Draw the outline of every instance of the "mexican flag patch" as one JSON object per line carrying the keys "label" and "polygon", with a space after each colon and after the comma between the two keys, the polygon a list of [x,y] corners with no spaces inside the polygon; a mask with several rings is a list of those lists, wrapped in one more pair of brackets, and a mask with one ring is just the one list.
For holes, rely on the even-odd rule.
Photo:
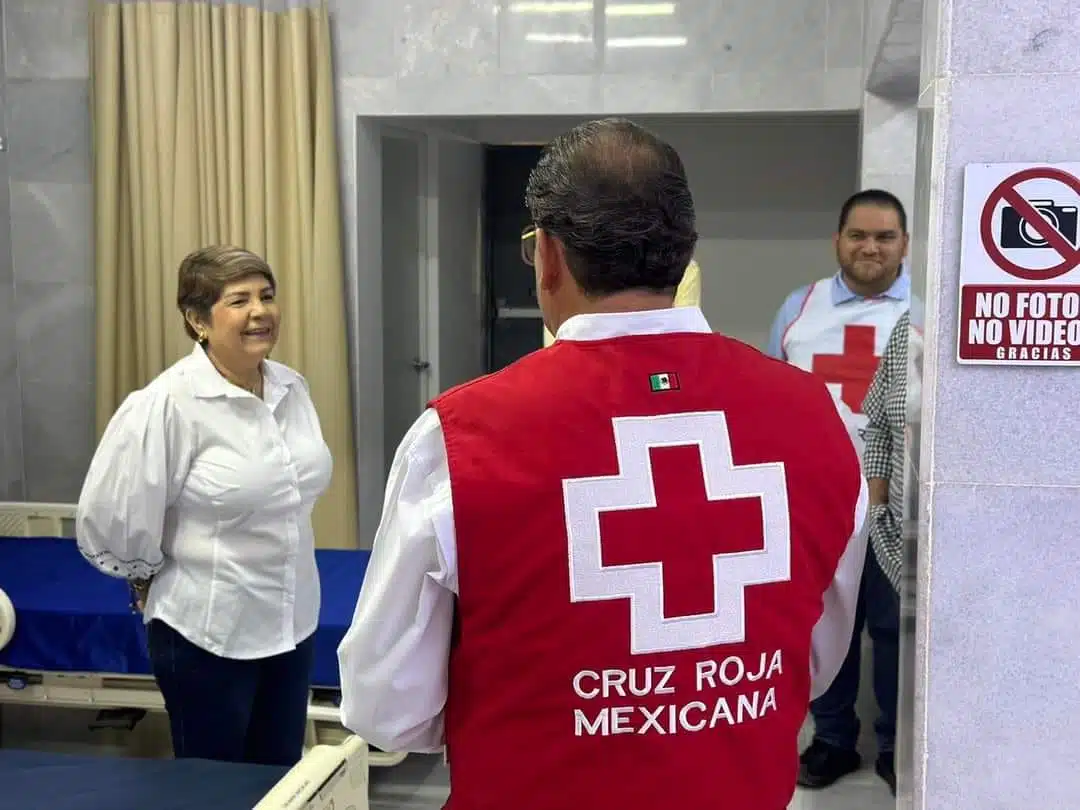
{"label": "mexican flag patch", "polygon": [[650,375],[649,380],[651,392],[659,392],[679,390],[679,379],[677,374],[672,372],[664,372]]}

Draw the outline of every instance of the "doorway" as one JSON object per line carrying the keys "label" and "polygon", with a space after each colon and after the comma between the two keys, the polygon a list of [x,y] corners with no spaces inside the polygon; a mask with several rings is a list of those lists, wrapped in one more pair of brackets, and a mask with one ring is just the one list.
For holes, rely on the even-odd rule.
{"label": "doorway", "polygon": [[489,372],[498,370],[543,346],[543,323],[536,295],[534,272],[522,261],[520,242],[523,228],[530,223],[530,216],[524,202],[524,194],[529,175],[540,155],[542,146],[486,146],[484,164],[484,204],[483,229],[485,244],[485,268],[486,288],[489,292],[487,366]]}

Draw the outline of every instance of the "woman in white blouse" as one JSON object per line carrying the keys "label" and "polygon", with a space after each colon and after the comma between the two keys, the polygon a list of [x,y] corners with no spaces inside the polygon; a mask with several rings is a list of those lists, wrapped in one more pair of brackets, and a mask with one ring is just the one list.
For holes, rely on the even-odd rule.
{"label": "woman in white blouse", "polygon": [[320,595],[311,519],[312,507],[331,481],[332,461],[304,378],[292,369],[267,359],[277,339],[280,319],[274,274],[263,259],[238,247],[214,246],[191,253],[180,265],[177,302],[187,332],[196,342],[193,351],[140,390],[129,395],[112,418],[91,463],[78,504],[77,537],[82,555],[106,574],[130,580],[146,622],[152,667],[169,715],[175,756],[281,765],[296,763],[302,753]]}

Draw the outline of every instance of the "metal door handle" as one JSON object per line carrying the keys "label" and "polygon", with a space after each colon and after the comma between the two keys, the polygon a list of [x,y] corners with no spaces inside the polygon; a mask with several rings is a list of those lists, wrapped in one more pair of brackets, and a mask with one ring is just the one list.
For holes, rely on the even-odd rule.
{"label": "metal door handle", "polygon": [[412,367],[418,372],[424,371],[430,368],[430,362],[422,360],[418,357],[412,359]]}

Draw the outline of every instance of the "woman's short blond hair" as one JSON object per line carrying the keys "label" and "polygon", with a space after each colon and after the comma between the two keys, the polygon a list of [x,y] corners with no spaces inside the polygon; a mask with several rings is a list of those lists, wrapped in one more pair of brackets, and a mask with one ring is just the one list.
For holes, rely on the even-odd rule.
{"label": "woman's short blond hair", "polygon": [[184,258],[179,267],[178,278],[177,305],[184,319],[185,332],[194,340],[199,340],[188,319],[189,314],[193,314],[199,321],[209,321],[211,308],[219,299],[228,284],[253,275],[262,275],[276,292],[276,280],[270,267],[265,260],[253,253],[238,247],[226,245],[215,245],[196,250]]}

